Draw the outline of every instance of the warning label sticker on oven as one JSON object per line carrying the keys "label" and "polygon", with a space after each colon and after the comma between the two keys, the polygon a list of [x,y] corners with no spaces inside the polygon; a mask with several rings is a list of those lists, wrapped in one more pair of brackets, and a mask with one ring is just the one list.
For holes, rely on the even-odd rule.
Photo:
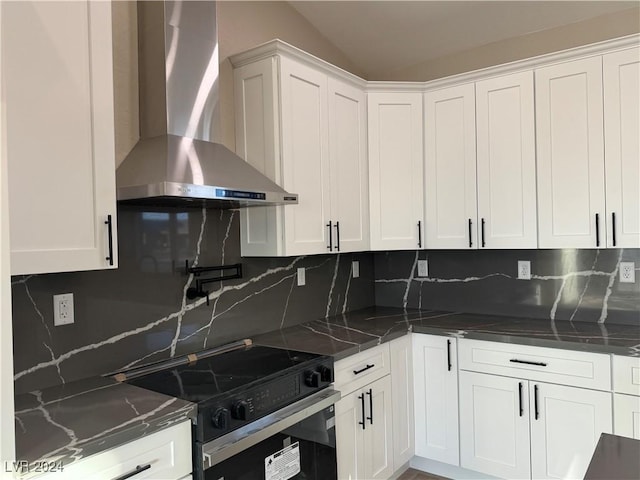
{"label": "warning label sticker on oven", "polygon": [[265,458],[265,480],[287,480],[301,472],[300,462],[300,456],[299,443],[297,442]]}

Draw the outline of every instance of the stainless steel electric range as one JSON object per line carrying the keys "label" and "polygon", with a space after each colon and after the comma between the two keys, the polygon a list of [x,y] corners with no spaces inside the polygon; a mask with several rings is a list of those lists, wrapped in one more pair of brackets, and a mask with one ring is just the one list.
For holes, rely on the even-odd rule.
{"label": "stainless steel electric range", "polygon": [[198,413],[193,425],[193,476],[195,480],[285,480],[290,478],[328,480],[337,478],[334,404],[341,396],[330,385],[333,381],[333,359],[326,356],[268,347],[242,344],[237,347],[218,353],[185,357],[186,364],[174,359],[168,366],[127,373],[120,378],[130,384],[196,403]]}

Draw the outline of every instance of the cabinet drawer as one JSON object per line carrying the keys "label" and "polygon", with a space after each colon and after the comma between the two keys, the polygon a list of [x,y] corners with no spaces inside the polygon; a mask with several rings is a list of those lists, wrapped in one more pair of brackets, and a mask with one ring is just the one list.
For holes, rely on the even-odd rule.
{"label": "cabinet drawer", "polygon": [[459,344],[459,369],[514,377],[601,390],[611,390],[610,356],[606,354],[589,353],[550,348],[492,342],[464,339],[460,339]]}
{"label": "cabinet drawer", "polygon": [[131,478],[138,480],[144,479],[163,480],[174,480],[189,475],[192,469],[191,442],[191,426],[189,420],[180,424],[87,458],[64,468],[63,476],[56,472],[35,477],[35,480],[54,480],[62,478],[66,480],[112,480],[126,474],[134,472],[138,469],[144,469]]}
{"label": "cabinet drawer", "polygon": [[335,388],[340,391],[344,395],[354,391],[357,389],[390,373],[390,357],[388,344],[383,344],[343,359],[335,363]]}
{"label": "cabinet drawer", "polygon": [[634,357],[627,357],[615,355],[613,357],[613,390],[619,393],[623,393],[640,396],[640,358]]}

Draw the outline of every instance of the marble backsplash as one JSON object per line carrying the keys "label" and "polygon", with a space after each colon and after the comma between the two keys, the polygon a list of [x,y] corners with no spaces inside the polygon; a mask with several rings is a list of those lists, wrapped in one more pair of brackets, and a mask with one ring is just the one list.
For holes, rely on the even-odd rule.
{"label": "marble backsplash", "polygon": [[[544,319],[634,324],[640,325],[640,280],[632,284],[619,282],[619,265],[622,260],[635,262],[637,278],[640,265],[640,249],[618,249],[584,250],[565,249],[561,250],[487,250],[465,251],[405,251],[376,253],[374,259],[376,305],[518,316]],[[517,280],[517,260],[530,260],[532,276],[531,280]],[[417,277],[417,261],[419,260],[428,260],[428,277],[422,278]]]}
{"label": "marble backsplash", "polygon": [[[373,253],[366,253],[280,258],[240,258],[238,210],[172,210],[144,211],[138,207],[120,207],[118,214],[119,246],[119,269],[113,270],[12,277],[15,389],[20,393],[159,361],[294,324],[374,305]],[[204,298],[190,300],[185,297],[187,287],[193,285],[193,277],[185,273],[185,260],[200,267],[242,263],[243,278],[207,284],[210,293],[209,306]],[[75,324],[54,327],[52,294],[74,293]],[[306,268],[306,286],[297,287],[296,274],[299,267]],[[350,279],[351,260],[360,261],[360,278]]]}

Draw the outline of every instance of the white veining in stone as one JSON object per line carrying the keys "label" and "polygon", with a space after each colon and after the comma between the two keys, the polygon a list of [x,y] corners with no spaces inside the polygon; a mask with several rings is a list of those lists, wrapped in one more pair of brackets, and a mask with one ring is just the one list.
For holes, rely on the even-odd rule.
{"label": "white veining in stone", "polygon": [[[60,366],[58,363],[56,366],[59,378],[60,378],[62,384],[65,384],[65,380],[62,375],[61,373]],[[55,355],[53,351],[49,346],[47,343],[43,342],[43,345],[47,348],[50,353],[52,359],[55,359]]]}
{"label": "white veining in stone", "polygon": [[[585,294],[590,284],[593,277],[590,275],[585,283],[585,284],[576,304],[576,306],[572,314],[569,319],[569,321],[572,321],[579,309],[582,303]],[[594,260],[591,267],[591,271],[594,271],[600,255],[600,250],[597,250]]]}
{"label": "white veining in stone", "polygon": [[348,306],[348,297],[350,290],[351,282],[353,275],[352,267],[350,267],[348,277],[347,284],[345,290],[345,294],[342,308],[341,313],[344,314],[346,313]]}
{"label": "white veining in stone", "polygon": [[35,409],[40,411],[47,422],[64,431],[70,440],[70,445],[74,445],[78,442],[78,438],[73,430],[53,420],[49,412],[45,407],[42,397],[42,391],[35,391],[30,393],[36,397],[39,404],[39,406]]}
{"label": "white veining in stone", "polygon": [[316,334],[326,336],[336,341],[352,345],[359,345],[359,343],[355,342],[348,341],[334,336],[328,333],[319,331],[315,329],[309,325],[302,325],[303,328],[307,329]]}
{"label": "white veining in stone", "polygon": [[334,271],[330,288],[328,296],[327,305],[325,316],[325,318],[330,316],[330,309],[332,298],[332,296],[335,285],[340,263],[340,252],[336,256],[336,261]]}
{"label": "white veining in stone", "polygon": [[[226,243],[229,237],[235,214],[237,213],[237,210],[231,210],[229,217],[229,222],[227,226],[224,238],[222,242],[221,253],[221,264],[224,265],[225,263],[225,253]],[[224,211],[225,210],[221,210],[221,221]]]}
{"label": "white veining in stone", "polygon": [[[205,228],[207,216],[207,211],[205,207],[201,208],[202,217],[202,221],[200,226],[200,230],[196,246],[196,250],[193,262],[191,266],[195,268],[198,264],[201,251],[201,245]],[[181,330],[182,322],[184,315],[184,313],[180,313],[177,318],[177,322],[175,334],[170,346],[171,348],[170,356],[174,357]],[[185,313],[185,308],[187,303],[187,291],[193,280],[195,274],[190,273],[184,286],[180,311]]]}
{"label": "white veining in stone", "polygon": [[603,299],[602,309],[598,323],[601,324],[605,322],[608,314],[608,301],[610,296],[612,292],[612,288],[618,273],[620,267],[620,263],[622,259],[623,251],[621,248],[617,261],[616,266],[613,272],[610,273],[608,285]]}
{"label": "white veining in stone", "polygon": [[297,277],[293,274],[290,289],[286,299],[284,307],[280,325],[280,329],[282,329],[284,325],[285,321],[285,319],[288,308],[291,295],[296,284]]}
{"label": "white veining in stone", "polygon": [[403,298],[403,308],[407,309],[409,291],[410,291],[411,284],[414,279],[419,255],[419,251],[415,251],[415,257],[410,273],[409,277],[407,281],[406,289]]}

